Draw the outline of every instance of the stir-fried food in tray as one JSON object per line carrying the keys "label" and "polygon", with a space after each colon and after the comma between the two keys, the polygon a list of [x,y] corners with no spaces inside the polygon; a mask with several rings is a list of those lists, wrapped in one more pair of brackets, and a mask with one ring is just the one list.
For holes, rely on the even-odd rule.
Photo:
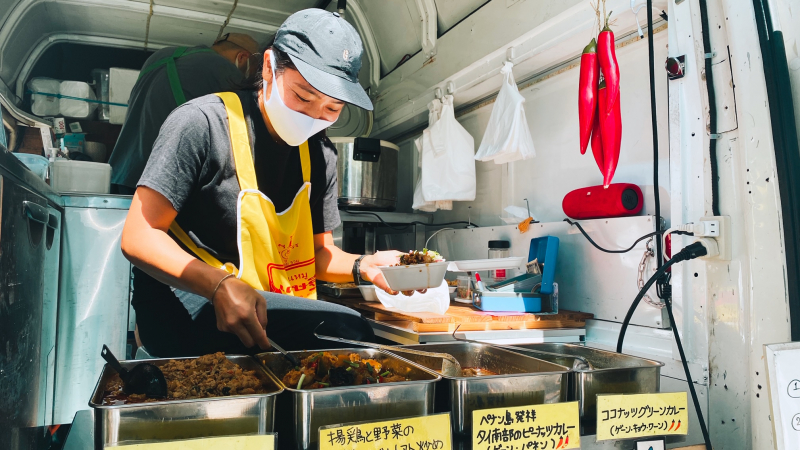
{"label": "stir-fried food in tray", "polygon": [[[168,396],[166,400],[179,400],[240,395],[262,394],[267,392],[261,381],[255,374],[254,370],[245,370],[240,366],[228,360],[222,352],[206,355],[195,359],[185,360],[171,360],[159,367],[162,371],[167,382],[168,390]],[[102,405],[114,405],[161,401],[165,400],[148,398],[143,394],[125,394],[122,389],[123,383],[119,376],[115,373],[106,386]]]}
{"label": "stir-fried food in tray", "polygon": [[379,362],[373,359],[364,359],[359,355],[355,353],[336,355],[326,352],[318,352],[302,360],[301,365],[288,372],[283,378],[283,382],[287,387],[299,389],[316,389],[328,387],[347,386],[408,381],[407,378],[386,368]]}
{"label": "stir-fried food in tray", "polygon": [[438,262],[443,262],[444,258],[439,253],[432,250],[424,249],[420,251],[413,250],[400,256],[399,266],[407,265],[426,264]]}

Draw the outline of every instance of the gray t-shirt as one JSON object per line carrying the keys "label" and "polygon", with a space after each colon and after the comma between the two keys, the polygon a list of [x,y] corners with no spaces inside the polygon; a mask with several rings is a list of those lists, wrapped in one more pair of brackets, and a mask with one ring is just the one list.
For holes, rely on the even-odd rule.
{"label": "gray t-shirt", "polygon": [[[240,190],[231,149],[226,111],[222,101],[217,95],[208,95],[189,102],[177,108],[167,119],[153,147],[153,151],[138,185],[148,187],[164,195],[178,212],[176,221],[200,248],[204,248],[223,262],[239,263],[237,241],[236,204]],[[278,213],[289,207],[303,184],[299,148],[277,144],[269,133],[260,112],[255,91],[238,92],[248,126],[259,190],[271,199]],[[332,230],[339,225],[337,174],[337,156],[335,148],[328,138],[321,133],[309,139],[311,178],[310,204],[313,232],[317,234]]]}
{"label": "gray t-shirt", "polygon": [[[150,155],[152,147],[162,125],[168,116],[177,106],[170,86],[165,64],[141,76],[134,86],[128,103],[129,105],[121,133],[108,162],[112,167],[111,183],[135,188]],[[186,99],[189,100],[213,93],[239,90],[244,87],[244,77],[235,65],[214,51],[208,51],[186,55],[176,60],[176,66]],[[152,64],[172,55],[178,47],[168,47],[155,52],[144,64],[143,70]],[[211,50],[204,45],[188,49],[187,53],[201,49]]]}

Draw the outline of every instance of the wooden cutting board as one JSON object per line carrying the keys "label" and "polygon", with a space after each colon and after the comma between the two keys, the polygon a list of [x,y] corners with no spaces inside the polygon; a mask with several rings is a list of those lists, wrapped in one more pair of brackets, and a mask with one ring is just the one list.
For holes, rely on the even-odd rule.
{"label": "wooden cutting board", "polygon": [[381,303],[369,302],[349,306],[362,311],[374,314],[375,320],[401,326],[417,332],[452,332],[456,330],[464,331],[506,330],[585,327],[585,320],[592,318],[593,314],[563,310],[554,315],[539,315],[527,313],[509,313],[487,312],[481,311],[471,306],[452,303],[444,315],[429,313],[410,313],[387,309]]}
{"label": "wooden cutting board", "polygon": [[538,315],[530,313],[515,313],[485,312],[471,306],[452,303],[444,315],[429,313],[413,313],[403,312],[388,308],[377,302],[359,303],[355,305],[357,309],[374,312],[377,320],[402,320],[423,323],[440,323],[489,322],[496,321],[500,322],[553,321],[563,320],[584,321],[593,317],[593,314],[562,310],[556,315]]}

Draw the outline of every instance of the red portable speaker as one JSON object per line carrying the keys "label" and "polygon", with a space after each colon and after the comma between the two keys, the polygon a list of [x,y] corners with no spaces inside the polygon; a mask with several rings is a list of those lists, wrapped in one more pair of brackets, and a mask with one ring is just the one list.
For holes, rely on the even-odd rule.
{"label": "red portable speaker", "polygon": [[626,183],[617,183],[605,188],[601,185],[583,188],[572,191],[565,196],[562,203],[562,209],[568,217],[578,220],[629,216],[637,215],[642,209],[644,202],[642,191],[637,185]]}

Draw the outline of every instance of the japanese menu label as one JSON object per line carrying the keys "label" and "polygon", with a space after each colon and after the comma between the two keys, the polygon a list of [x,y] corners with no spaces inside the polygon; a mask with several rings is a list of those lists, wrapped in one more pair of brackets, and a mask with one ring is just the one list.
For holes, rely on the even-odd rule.
{"label": "japanese menu label", "polygon": [[580,448],[579,406],[576,402],[478,410],[473,411],[472,425],[472,450],[554,450]]}
{"label": "japanese menu label", "polygon": [[597,441],[636,438],[653,436],[684,435],[688,434],[688,420],[687,397],[686,392],[674,393],[643,394],[629,395],[597,395]]}
{"label": "japanese menu label", "polygon": [[213,437],[174,441],[146,443],[125,446],[126,450],[274,450],[276,447],[275,443],[276,434],[269,435],[256,435]]}
{"label": "japanese menu label", "polygon": [[452,450],[451,435],[450,413],[441,414],[408,418],[377,422],[339,425],[320,427],[319,432],[319,450]]}

